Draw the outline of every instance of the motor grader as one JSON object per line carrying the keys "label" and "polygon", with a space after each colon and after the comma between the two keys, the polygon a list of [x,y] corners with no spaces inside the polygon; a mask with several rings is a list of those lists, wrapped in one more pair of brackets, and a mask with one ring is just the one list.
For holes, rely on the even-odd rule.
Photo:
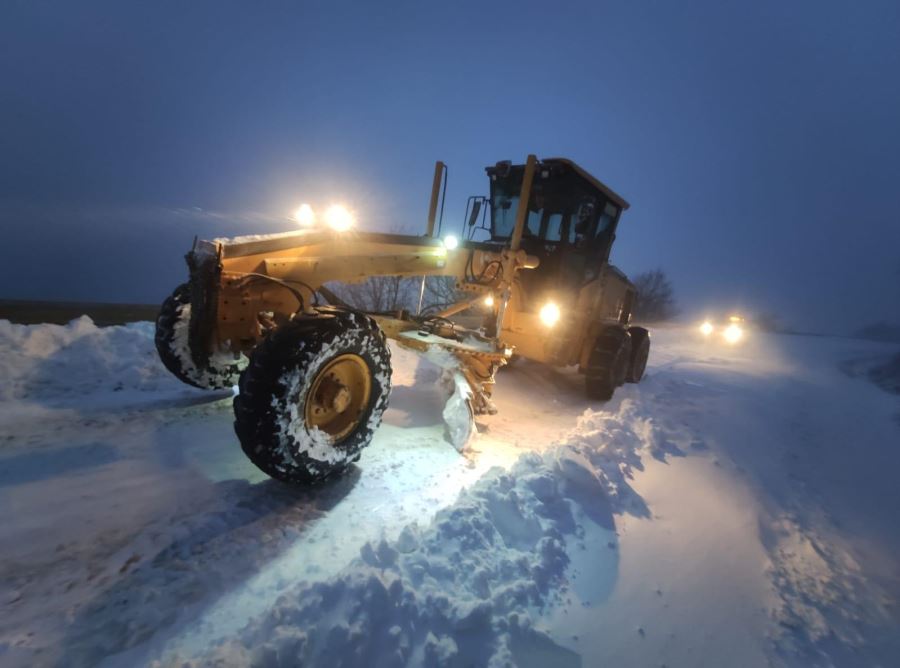
{"label": "motor grader", "polygon": [[[357,231],[342,211],[333,212],[327,224],[317,225],[308,209],[297,232],[196,242],[186,256],[190,278],[163,303],[156,325],[156,345],[164,365],[185,383],[206,389],[239,388],[234,400],[235,430],[246,455],[269,476],[288,482],[313,483],[342,472],[371,440],[389,401],[391,378],[389,339],[434,361],[452,382],[444,416],[451,441],[462,449],[475,432],[475,414],[494,412],[491,396],[497,370],[514,356],[560,367],[575,367],[584,375],[587,397],[608,400],[619,385],[642,379],[651,343],[646,329],[629,325],[636,288],[608,260],[625,200],[570,160],[529,157],[523,165],[503,161],[487,168],[491,194],[469,198],[461,237],[441,234],[446,166],[437,162],[425,235],[417,236]],[[436,311],[410,308],[389,312],[365,312],[344,302],[328,285],[359,282],[378,276],[414,277],[451,277],[460,301]],[[484,314],[473,326],[471,312]]]}

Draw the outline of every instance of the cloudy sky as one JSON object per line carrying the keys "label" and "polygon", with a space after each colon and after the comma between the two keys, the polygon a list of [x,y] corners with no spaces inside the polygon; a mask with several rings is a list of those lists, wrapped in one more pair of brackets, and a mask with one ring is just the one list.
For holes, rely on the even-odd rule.
{"label": "cloudy sky", "polygon": [[434,159],[449,163],[448,226],[460,225],[465,197],[486,192],[485,166],[501,159],[523,160],[527,153],[573,158],[633,203],[623,220],[612,260],[630,274],[660,266],[671,275],[685,313],[728,308],[774,312],[794,326],[842,332],[874,319],[900,320],[900,8],[896,1],[838,2],[421,2],[61,2],[10,0],[0,6],[0,297],[158,302],[184,277],[183,255],[195,234],[206,237],[290,229],[287,214],[300,203],[349,202],[365,228],[423,230]]}

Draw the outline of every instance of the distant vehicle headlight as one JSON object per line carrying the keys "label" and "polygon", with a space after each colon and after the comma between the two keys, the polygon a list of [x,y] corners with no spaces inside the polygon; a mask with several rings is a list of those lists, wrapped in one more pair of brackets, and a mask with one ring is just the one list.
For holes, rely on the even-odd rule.
{"label": "distant vehicle headlight", "polygon": [[548,326],[552,326],[556,324],[560,318],[560,309],[554,302],[547,302],[541,309],[539,313],[541,321]]}
{"label": "distant vehicle headlight", "polygon": [[714,327],[710,321],[704,321],[699,328],[700,332],[705,336],[709,336],[714,332]]}

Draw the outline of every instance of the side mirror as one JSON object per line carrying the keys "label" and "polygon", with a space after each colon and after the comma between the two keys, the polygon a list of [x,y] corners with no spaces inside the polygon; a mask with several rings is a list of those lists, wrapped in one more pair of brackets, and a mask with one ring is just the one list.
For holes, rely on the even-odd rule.
{"label": "side mirror", "polygon": [[469,214],[468,225],[469,227],[473,227],[477,222],[482,206],[482,200],[478,199],[474,199],[473,203],[470,215]]}

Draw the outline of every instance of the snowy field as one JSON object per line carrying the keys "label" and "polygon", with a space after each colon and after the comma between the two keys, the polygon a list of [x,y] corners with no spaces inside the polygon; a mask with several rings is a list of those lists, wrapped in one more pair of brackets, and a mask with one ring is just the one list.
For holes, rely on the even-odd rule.
{"label": "snowy field", "polygon": [[854,372],[895,353],[890,346],[860,341],[756,334],[734,349],[699,341],[691,329],[656,330],[647,377],[639,386],[625,386],[606,404],[586,401],[579,376],[525,363],[501,371],[495,396],[500,414],[480,419],[475,450],[461,457],[444,438],[436,368],[394,348],[394,388],[384,425],[349,476],[320,488],[300,491],[269,480],[245,459],[232,431],[231,394],[194,391],[169,376],[155,357],[151,323],[98,329],[85,317],[66,326],[0,324],[0,645],[0,666],[645,666],[900,666],[900,400]]}

